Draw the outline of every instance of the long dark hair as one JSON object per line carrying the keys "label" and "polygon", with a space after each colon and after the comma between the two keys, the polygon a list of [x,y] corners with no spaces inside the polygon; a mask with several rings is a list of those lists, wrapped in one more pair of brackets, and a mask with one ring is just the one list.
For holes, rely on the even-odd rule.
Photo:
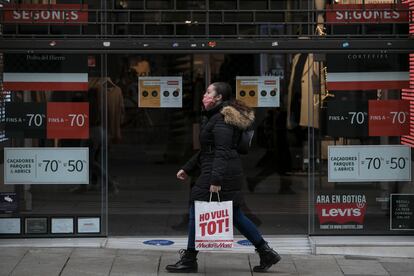
{"label": "long dark hair", "polygon": [[224,82],[215,82],[210,85],[213,85],[215,89],[217,95],[221,95],[222,96],[222,100],[228,102],[228,104],[241,111],[247,112],[251,111],[251,108],[246,105],[245,103],[234,98],[234,95],[233,95],[231,86],[228,83]]}

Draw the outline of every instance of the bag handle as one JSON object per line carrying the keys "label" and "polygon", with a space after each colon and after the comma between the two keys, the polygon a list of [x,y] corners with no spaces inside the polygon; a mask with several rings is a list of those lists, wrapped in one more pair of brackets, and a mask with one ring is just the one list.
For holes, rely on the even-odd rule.
{"label": "bag handle", "polygon": [[[219,194],[219,192],[217,192],[218,202],[221,202]],[[213,192],[210,192],[210,197],[209,202],[211,202],[212,198],[212,196]]]}

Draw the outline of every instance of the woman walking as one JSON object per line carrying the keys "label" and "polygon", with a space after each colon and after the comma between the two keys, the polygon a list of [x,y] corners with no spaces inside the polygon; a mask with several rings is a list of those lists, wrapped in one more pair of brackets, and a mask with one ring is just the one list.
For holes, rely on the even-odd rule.
{"label": "woman walking", "polygon": [[236,148],[242,130],[249,128],[254,123],[254,112],[242,103],[231,99],[232,93],[230,85],[223,82],[217,82],[208,86],[203,98],[204,110],[200,133],[200,151],[191,158],[177,173],[177,178],[184,181],[198,166],[202,171],[191,191],[188,243],[186,250],[180,250],[181,258],[177,263],[166,267],[168,272],[198,272],[197,257],[198,251],[195,250],[195,229],[194,200],[209,201],[210,193],[220,193],[220,198],[225,201],[233,200],[233,224],[255,247],[260,257],[260,265],[254,267],[254,272],[264,272],[281,259],[277,252],[270,248],[256,227],[243,213],[240,209],[240,205],[243,201],[241,190],[243,179],[242,164]]}

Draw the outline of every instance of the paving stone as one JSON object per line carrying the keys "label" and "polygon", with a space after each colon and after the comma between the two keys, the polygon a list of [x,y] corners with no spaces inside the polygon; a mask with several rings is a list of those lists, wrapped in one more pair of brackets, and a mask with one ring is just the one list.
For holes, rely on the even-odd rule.
{"label": "paving stone", "polygon": [[83,257],[90,257],[94,258],[103,257],[114,257],[118,254],[117,253],[118,250],[114,249],[93,248],[92,248],[78,248],[74,249],[71,255],[72,258]]}
{"label": "paving stone", "polygon": [[295,266],[299,275],[321,275],[342,276],[343,274],[340,269],[335,259],[333,258],[323,258],[325,259],[317,258],[308,258],[310,259],[300,258],[301,259],[294,258]]}
{"label": "paving stone", "polygon": [[385,257],[382,257],[378,258],[379,262],[384,263],[382,262],[393,263],[414,263],[414,258],[399,258]]}
{"label": "paving stone", "polygon": [[340,259],[336,259],[337,263],[341,266],[343,265],[348,266],[367,266],[371,265],[380,264],[379,261],[371,260],[358,260]]}
{"label": "paving stone", "polygon": [[343,260],[339,262],[338,262],[341,269],[345,275],[389,275],[389,274],[379,262],[375,261],[350,260]]}
{"label": "paving stone", "polygon": [[239,276],[251,276],[251,271],[248,256],[247,254],[236,254],[214,253],[205,253],[205,271],[206,275],[223,275],[232,276],[230,275]]}
{"label": "paving stone", "polygon": [[[160,256],[166,253],[165,251],[146,250],[127,249],[118,249],[116,252],[116,256],[129,256],[134,255],[151,256]],[[175,254],[178,252],[172,252]]]}
{"label": "paving stone", "polygon": [[331,255],[291,255],[291,257],[294,261],[299,260],[322,260],[320,261],[329,260],[335,260],[335,256]]}
{"label": "paving stone", "polygon": [[7,257],[14,257],[19,258],[23,257],[25,253],[29,250],[29,248],[11,247],[2,247],[0,250],[0,258]]}
{"label": "paving stone", "polygon": [[68,261],[61,274],[63,276],[76,276],[83,275],[81,276],[94,275],[109,275],[112,265],[114,261],[115,257],[108,256],[94,257],[81,257],[71,257]]}
{"label": "paving stone", "polygon": [[49,276],[58,275],[64,266],[72,250],[69,248],[65,249],[55,248],[49,248],[45,249],[30,249],[24,256],[11,273],[10,275],[23,276],[27,275],[33,276],[40,275],[42,276],[47,275]]}
{"label": "paving stone", "polygon": [[9,275],[17,264],[19,263],[28,250],[27,248],[2,248],[0,251],[0,276],[7,275]]}
{"label": "paving stone", "polygon": [[157,275],[158,268],[159,264],[160,256],[152,256],[132,255],[127,256],[119,256],[115,258],[110,274],[110,276],[125,276],[146,275],[150,276],[153,275]]}
{"label": "paving stone", "polygon": [[408,274],[409,275],[414,275],[414,262],[381,262],[382,265],[387,271],[391,273],[404,272]]}

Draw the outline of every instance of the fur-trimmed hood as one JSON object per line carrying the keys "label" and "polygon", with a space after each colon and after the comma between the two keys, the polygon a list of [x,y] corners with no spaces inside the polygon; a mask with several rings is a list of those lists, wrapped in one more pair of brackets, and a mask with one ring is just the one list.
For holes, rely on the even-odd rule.
{"label": "fur-trimmed hood", "polygon": [[234,107],[230,105],[223,107],[220,113],[224,116],[224,120],[226,124],[229,124],[238,127],[238,128],[243,130],[249,128],[253,123],[255,119],[255,115],[253,110],[245,111],[239,110]]}

